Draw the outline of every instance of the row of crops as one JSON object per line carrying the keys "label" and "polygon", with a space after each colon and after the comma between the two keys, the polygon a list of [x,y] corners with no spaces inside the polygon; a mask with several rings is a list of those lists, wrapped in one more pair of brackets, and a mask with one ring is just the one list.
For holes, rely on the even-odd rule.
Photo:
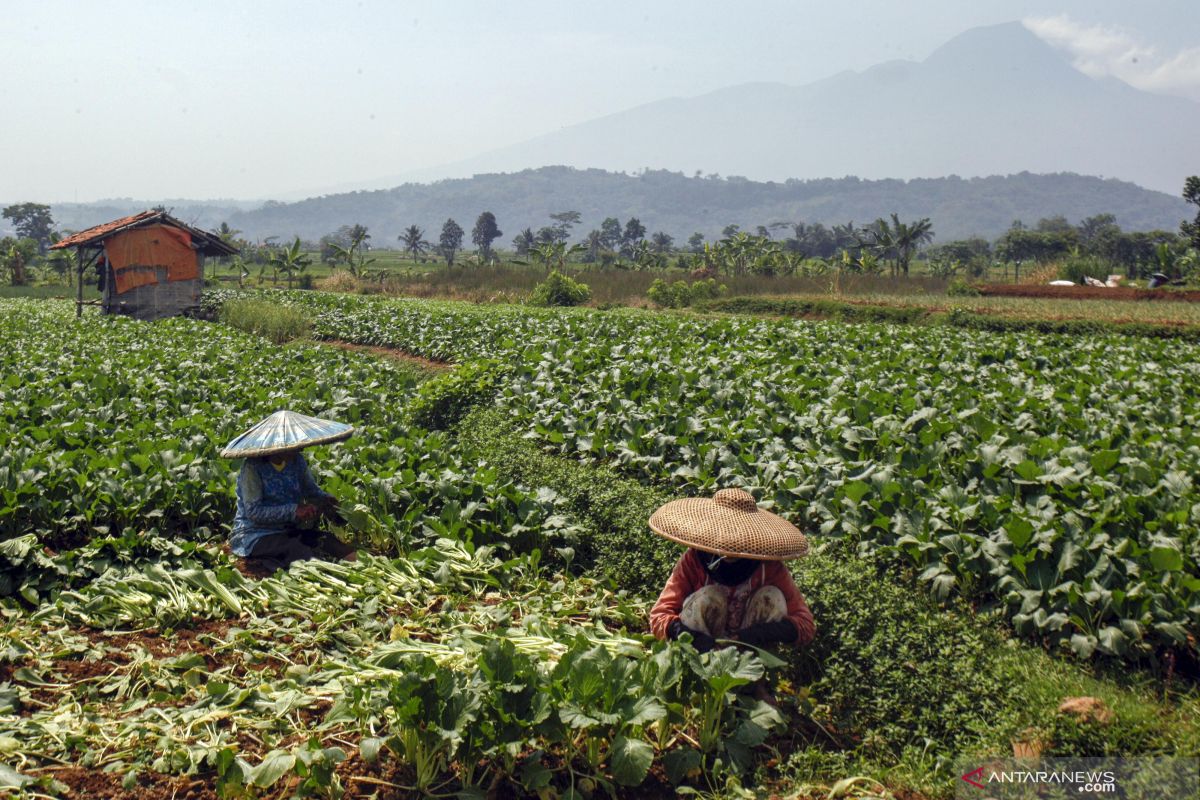
{"label": "row of crops", "polygon": [[[554,491],[515,483],[448,435],[411,425],[404,409],[427,374],[377,358],[315,345],[279,347],[222,326],[180,319],[150,324],[93,316],[76,321],[68,305],[0,300],[0,413],[5,417],[0,468],[0,789],[20,788],[34,797],[91,787],[92,792],[146,791],[151,775],[185,776],[162,796],[186,796],[197,774],[222,797],[360,794],[379,789],[481,796],[490,791],[587,795],[652,779],[713,787],[752,768],[754,748],[783,723],[778,711],[737,691],[763,675],[765,657],[733,652],[701,657],[687,645],[654,643],[645,633],[646,604],[596,581],[559,573],[577,532]],[[234,464],[217,457],[221,445],[250,423],[281,407],[352,422],[359,433],[346,443],[312,453],[323,487],[339,495],[363,546],[399,558],[366,557],[357,564],[308,563],[260,581],[242,576],[221,546],[233,509]]]}
{"label": "row of crops", "polygon": [[291,301],[315,308],[319,335],[462,362],[485,357],[503,366],[499,403],[539,440],[562,453],[609,463],[687,493],[706,493],[716,486],[741,485],[815,533],[848,538],[866,550],[885,550],[908,562],[938,598],[959,592],[979,603],[1003,606],[1017,631],[1070,649],[1080,655],[1141,656],[1160,646],[1194,648],[1200,624],[1200,495],[1193,479],[1199,466],[1200,352],[1195,345],[1147,339],[1010,335],[906,327],[683,317],[622,312],[558,312],[298,294]]}

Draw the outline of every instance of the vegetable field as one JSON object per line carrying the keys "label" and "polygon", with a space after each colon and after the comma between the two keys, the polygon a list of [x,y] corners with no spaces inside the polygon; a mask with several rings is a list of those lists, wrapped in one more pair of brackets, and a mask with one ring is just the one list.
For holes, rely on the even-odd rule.
{"label": "vegetable field", "polygon": [[722,485],[742,485],[804,527],[903,557],[939,599],[956,591],[982,604],[1002,604],[1018,632],[1047,640],[1082,655],[1145,656],[1158,646],[1195,648],[1200,621],[1200,495],[1194,482],[1200,463],[1199,347],[1183,343],[1110,336],[1081,339],[889,327],[590,313],[531,314],[526,311],[313,299],[331,308],[318,319],[318,331],[329,337],[402,348],[423,355],[450,359],[491,358],[511,369],[500,402],[541,440],[562,452],[621,464],[634,474],[696,494]]}
{"label": "vegetable field", "polygon": [[[824,796],[832,788],[850,797],[882,789],[873,779],[849,779],[861,764],[906,761],[943,779],[957,750],[1003,747],[1042,699],[1003,690],[1003,671],[979,652],[1042,654],[1017,642],[1044,646],[1072,671],[1195,656],[1200,623],[1200,496],[1193,479],[1200,461],[1200,348],[1186,343],[1122,337],[1061,338],[897,327],[397,301],[296,292],[271,296],[307,311],[317,338],[386,348],[456,365],[445,373],[310,341],[279,346],[220,324],[180,319],[149,323],[87,315],[77,322],[68,303],[0,299],[0,494],[0,788],[33,797],[551,797],[666,796],[674,792]],[[825,668],[812,658],[726,650],[700,656],[686,642],[658,643],[646,635],[646,612],[675,551],[619,521],[621,508],[584,509],[578,496],[521,472],[458,427],[485,408],[514,444],[562,467],[601,471],[621,495],[682,496],[738,484],[809,532],[818,550],[864,560],[843,574],[825,554],[795,565],[799,584],[814,605]],[[223,546],[233,513],[235,464],[218,458],[219,447],[251,423],[282,407],[355,424],[357,436],[309,456],[320,484],[341,499],[360,563],[303,563],[271,576],[244,574]],[[876,594],[878,631],[856,619],[840,579],[857,587],[915,581],[927,589],[908,640],[886,628],[888,590]],[[893,658],[929,698],[960,693],[905,727],[882,693],[874,711],[836,699],[858,687],[892,687],[877,658]],[[1125,737],[1144,753],[1200,746],[1200,734],[1164,735],[1176,719],[1166,710]],[[765,675],[779,685],[780,709],[755,700],[743,688]],[[944,719],[978,704],[996,719],[951,731]],[[595,555],[621,549],[651,564],[628,570]],[[855,716],[886,718],[873,735]],[[587,539],[625,536],[606,551]],[[1062,752],[1086,746],[1062,737]]]}

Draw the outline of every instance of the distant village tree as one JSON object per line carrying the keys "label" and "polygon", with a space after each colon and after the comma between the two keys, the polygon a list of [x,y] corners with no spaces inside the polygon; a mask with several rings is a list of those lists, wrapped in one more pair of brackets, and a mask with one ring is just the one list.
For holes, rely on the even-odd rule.
{"label": "distant village tree", "polygon": [[28,277],[26,269],[27,265],[36,253],[37,247],[36,242],[30,237],[18,239],[10,237],[4,237],[0,242],[0,262],[9,273],[10,283],[14,286],[26,285]]}
{"label": "distant village tree", "polygon": [[581,221],[581,213],[577,211],[563,211],[549,215],[556,223],[552,226],[555,231],[555,241],[566,242],[569,238],[572,227]]}
{"label": "distant village tree", "polygon": [[51,213],[50,206],[29,202],[7,206],[0,214],[12,222],[19,238],[33,239],[37,244],[39,253],[44,254],[47,248],[51,243],[51,238],[54,231],[54,223]]}
{"label": "distant village tree", "polygon": [[585,253],[582,260],[586,263],[593,263],[599,260],[601,251],[604,249],[602,231],[594,229],[588,233],[584,240]]}
{"label": "distant village tree", "polygon": [[696,254],[702,253],[704,244],[704,235],[700,232],[695,232],[688,238],[687,243],[689,252]]}
{"label": "distant village tree", "polygon": [[492,243],[503,234],[498,227],[495,215],[489,211],[484,211],[478,218],[472,232],[472,241],[479,249],[480,258],[485,262],[490,261],[492,256]]}
{"label": "distant village tree", "polygon": [[607,217],[601,224],[600,230],[602,247],[607,250],[615,250],[620,246],[622,239],[622,227],[620,222],[617,218],[611,217]]}
{"label": "distant village tree", "polygon": [[531,228],[527,227],[520,232],[513,240],[513,246],[517,256],[525,256],[529,254],[531,248],[536,242],[536,238]]}
{"label": "distant village tree", "polygon": [[[1191,247],[1200,250],[1200,208],[1198,208],[1194,221],[1185,221],[1180,225],[1181,232],[1185,238],[1189,239]],[[1182,196],[1189,203],[1200,207],[1200,176],[1191,176],[1186,179]]]}
{"label": "distant village tree", "polygon": [[656,253],[663,254],[670,253],[672,249],[674,241],[672,236],[664,232],[660,231],[653,234],[651,238],[651,250]]}
{"label": "distant village tree", "polygon": [[646,229],[637,217],[631,217],[626,223],[622,236],[622,252],[627,255],[633,252],[639,242],[645,239]]}
{"label": "distant village tree", "polygon": [[403,245],[403,250],[414,260],[421,258],[430,248],[431,244],[424,239],[424,231],[418,225],[410,225],[398,239]]}
{"label": "distant village tree", "polygon": [[446,260],[447,266],[452,266],[457,252],[461,249],[465,231],[451,217],[443,224],[439,240],[439,252]]}
{"label": "distant village tree", "polygon": [[736,235],[740,230],[740,225],[736,224],[728,224],[722,231],[722,237],[728,239]]}

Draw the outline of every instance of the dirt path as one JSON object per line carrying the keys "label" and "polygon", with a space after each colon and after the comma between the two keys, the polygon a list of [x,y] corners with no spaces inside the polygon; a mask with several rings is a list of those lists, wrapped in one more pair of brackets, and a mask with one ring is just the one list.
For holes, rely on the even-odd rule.
{"label": "dirt path", "polygon": [[390,348],[379,346],[362,345],[335,339],[322,339],[319,343],[340,349],[350,351],[364,352],[396,361],[416,366],[432,371],[440,371],[452,368],[452,364],[448,362],[421,357],[397,348]]}

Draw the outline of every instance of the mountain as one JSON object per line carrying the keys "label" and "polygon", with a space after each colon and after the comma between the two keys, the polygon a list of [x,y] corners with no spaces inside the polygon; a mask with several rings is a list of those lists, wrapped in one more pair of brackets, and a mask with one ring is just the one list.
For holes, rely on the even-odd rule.
{"label": "mountain", "polygon": [[424,180],[517,170],[551,164],[630,171],[647,168],[713,172],[762,180],[850,175],[862,178],[909,178],[943,175],[981,176],[994,174],[1068,172],[1115,177],[1176,194],[1185,175],[1200,171],[1200,150],[1194,144],[1200,126],[1200,102],[1139,91],[1115,79],[1094,80],[1078,71],[1057,51],[1017,22],[967,30],[920,62],[890,61],[860,72],[846,72],[803,86],[772,83],[738,85],[696,97],[661,100],[577,125],[453,164],[403,177]]}
{"label": "mountain", "polygon": [[406,226],[417,223],[433,241],[449,216],[469,232],[481,211],[495,212],[506,243],[526,225],[535,230],[550,223],[549,214],[566,210],[579,210],[583,219],[575,231],[576,240],[609,216],[624,220],[637,215],[650,232],[665,230],[680,244],[696,230],[712,240],[731,222],[749,230],[773,222],[865,223],[894,212],[906,220],[930,216],[938,242],[976,234],[995,239],[1018,218],[1031,225],[1041,218],[1062,214],[1075,223],[1094,214],[1113,213],[1124,230],[1176,229],[1190,208],[1180,197],[1149,191],[1128,182],[1069,174],[1037,175],[1026,173],[1001,177],[863,181],[857,178],[757,182],[739,178],[690,177],[665,170],[647,171],[636,176],[593,169],[582,170],[560,166],[420,184],[406,184],[395,189],[337,194],[293,203],[269,203],[259,209],[231,213],[227,221],[250,238],[298,236],[313,241],[345,224],[367,224],[375,247],[397,247],[397,237]]}

